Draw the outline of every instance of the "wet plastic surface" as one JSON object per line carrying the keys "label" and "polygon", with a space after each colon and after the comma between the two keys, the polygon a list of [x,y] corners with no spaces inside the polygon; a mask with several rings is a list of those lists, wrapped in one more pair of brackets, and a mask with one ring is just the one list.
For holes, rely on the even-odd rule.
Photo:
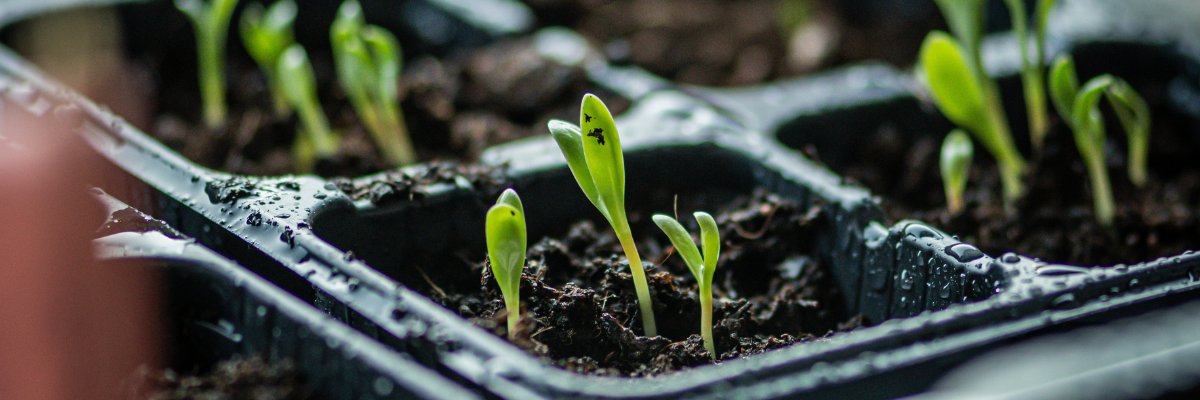
{"label": "wet plastic surface", "polygon": [[[378,207],[351,201],[333,185],[314,177],[239,178],[197,167],[96,106],[54,86],[12,53],[0,48],[0,89],[6,102],[52,118],[70,118],[99,151],[150,189],[121,184],[103,187],[115,196],[151,209],[177,229],[366,334],[473,389],[508,398],[889,398],[923,391],[952,367],[985,351],[1068,324],[1098,323],[1196,295],[1200,279],[1200,254],[1189,253],[1135,265],[1090,268],[1048,264],[1010,253],[993,258],[917,221],[903,221],[888,227],[876,199],[784,146],[806,143],[832,147],[848,141],[820,141],[814,137],[870,135],[879,124],[891,124],[915,131],[948,125],[922,108],[908,76],[884,66],[852,67],[763,87],[722,90],[676,86],[637,71],[598,64],[588,67],[595,80],[637,101],[618,121],[626,145],[629,196],[654,188],[733,194],[763,187],[805,203],[820,198],[833,216],[818,244],[818,255],[832,270],[849,312],[860,312],[879,324],[814,342],[656,378],[606,378],[577,375],[547,365],[403,286],[406,274],[399,266],[403,256],[443,257],[449,242],[482,245],[482,217],[490,196],[463,182],[419,188],[424,199]],[[531,227],[552,227],[582,217],[591,209],[576,188],[553,141],[543,138],[491,148],[485,155],[487,165],[508,164],[510,176],[526,203]],[[1138,30],[1120,21],[1107,25],[1063,28],[1050,47],[1085,53]],[[1156,39],[1141,42],[1193,65],[1197,52]],[[1005,38],[990,40],[990,54],[1004,54]],[[837,147],[820,153],[835,164]],[[1011,72],[1012,65],[993,65],[996,74]]]}
{"label": "wet plastic surface", "polygon": [[[353,329],[189,238],[171,238],[156,230],[144,232],[120,232],[93,240],[97,255],[105,261],[104,268],[149,268],[161,277],[170,322],[167,329],[172,340],[173,367],[180,371],[207,370],[219,361],[236,357],[261,356],[270,361],[287,359],[293,362],[316,399],[476,399],[480,397],[406,357]],[[102,194],[100,199],[116,211],[128,207]]]}

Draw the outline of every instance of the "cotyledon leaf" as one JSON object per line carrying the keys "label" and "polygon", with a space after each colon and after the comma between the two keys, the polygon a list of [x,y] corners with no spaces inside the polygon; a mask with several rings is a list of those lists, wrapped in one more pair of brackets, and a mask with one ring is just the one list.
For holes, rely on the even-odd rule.
{"label": "cotyledon leaf", "polygon": [[584,194],[603,215],[611,222],[611,217],[600,196],[585,158],[581,130],[578,126],[562,120],[550,120],[548,124],[549,131],[567,160],[569,168]]}
{"label": "cotyledon leaf", "polygon": [[617,219],[624,214],[624,202],[625,176],[623,162],[623,155],[619,135],[609,110],[599,98],[589,93],[585,95],[582,101],[580,118],[582,134],[583,151],[589,171],[604,206],[608,207],[612,218]]}

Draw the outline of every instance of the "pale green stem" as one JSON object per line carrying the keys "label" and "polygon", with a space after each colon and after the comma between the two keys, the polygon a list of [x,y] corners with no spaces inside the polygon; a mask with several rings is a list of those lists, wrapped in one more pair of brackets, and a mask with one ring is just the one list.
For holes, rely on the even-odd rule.
{"label": "pale green stem", "polygon": [[1032,144],[1035,152],[1041,153],[1045,136],[1049,128],[1048,115],[1046,100],[1045,86],[1041,67],[1034,70],[1022,74],[1025,92],[1025,96]]}
{"label": "pale green stem", "polygon": [[1128,144],[1128,172],[1130,180],[1137,186],[1141,187],[1145,185],[1147,180],[1147,164],[1148,142],[1148,135],[1139,135],[1141,136],[1131,137]]}
{"label": "pale green stem", "polygon": [[386,129],[375,136],[386,159],[394,164],[400,166],[416,163],[416,156],[403,117],[394,101],[384,99],[381,103],[381,111],[384,111],[381,129]]}
{"label": "pale green stem", "polygon": [[510,296],[504,296],[504,300],[507,312],[507,321],[508,335],[510,339],[515,338],[519,320],[520,318],[519,295],[519,288],[516,288],[516,290],[512,290]]}
{"label": "pale green stem", "polygon": [[1085,156],[1085,160],[1091,181],[1094,204],[1094,212],[1097,222],[1103,226],[1112,226],[1114,215],[1114,202],[1106,167],[1101,156],[1097,155],[1095,156]]}
{"label": "pale green stem", "polygon": [[619,226],[614,226],[616,233],[628,260],[637,294],[643,322],[644,336],[650,337],[657,336],[657,331],[651,298],[645,273],[627,222],[623,214],[620,219],[624,223]]}
{"label": "pale green stem", "polygon": [[1002,180],[1005,208],[1011,212],[1015,209],[1015,201],[1023,195],[1023,185],[1022,178],[1025,168],[1025,162],[1018,151],[1013,141],[1010,129],[997,101],[992,101],[987,108],[989,119],[989,126],[992,131],[991,135],[995,140],[982,142],[988,147],[989,152],[995,156],[999,164]]}
{"label": "pale green stem", "polygon": [[715,344],[712,329],[713,306],[711,282],[700,286],[701,322],[701,335],[703,339],[705,347],[715,361],[718,357],[715,348]]}
{"label": "pale green stem", "polygon": [[224,60],[224,45],[225,35],[224,31],[215,32],[201,28],[196,30],[196,34],[201,36],[200,44],[200,62],[199,75],[205,122],[209,128],[220,128],[225,124],[226,114]]}
{"label": "pale green stem", "polygon": [[337,153],[338,146],[338,142],[330,130],[328,122],[322,111],[315,102],[306,101],[299,104],[298,112],[301,119],[304,132],[309,136],[312,145],[315,151],[317,158],[327,158],[332,156]]}
{"label": "pale green stem", "polygon": [[274,73],[264,69],[264,74],[273,99],[274,110],[277,116],[282,117],[288,116],[292,111],[292,107],[285,96],[283,89]]}

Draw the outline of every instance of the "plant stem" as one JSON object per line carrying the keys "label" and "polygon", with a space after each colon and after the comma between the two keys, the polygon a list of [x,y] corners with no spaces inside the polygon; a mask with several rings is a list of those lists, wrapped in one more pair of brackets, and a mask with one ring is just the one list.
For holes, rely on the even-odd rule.
{"label": "plant stem", "polygon": [[1023,195],[1023,187],[1022,176],[1026,167],[1026,163],[1015,146],[1008,124],[999,105],[998,95],[994,95],[986,108],[988,113],[988,129],[992,130],[991,135],[982,135],[992,139],[982,141],[991,154],[995,156],[999,165],[1002,179],[1005,209],[1010,212],[1015,210],[1015,201]]}
{"label": "plant stem", "polygon": [[715,361],[718,357],[715,348],[715,344],[712,331],[712,313],[713,306],[711,282],[706,284],[702,284],[700,288],[700,292],[701,318],[701,334],[706,349]]}
{"label": "plant stem", "polygon": [[306,102],[300,104],[298,111],[300,117],[302,121],[303,130],[309,137],[317,158],[328,158],[337,153],[338,147],[338,141],[333,135],[329,127],[328,122],[322,111],[315,102]]}
{"label": "plant stem", "polygon": [[224,60],[224,42],[225,36],[224,31],[214,31],[206,29],[197,29],[196,34],[203,37],[200,41],[200,62],[199,75],[205,122],[209,128],[220,128],[225,124],[226,116]]}
{"label": "plant stem", "polygon": [[508,296],[504,296],[504,300],[507,313],[507,326],[509,339],[511,340],[515,338],[520,315],[519,298],[519,287],[515,291],[511,291],[515,295]]}
{"label": "plant stem", "polygon": [[402,166],[416,163],[416,156],[402,115],[397,104],[390,99],[382,98],[379,103],[382,113],[381,129],[387,129],[380,133],[376,139],[380,146],[383,154],[393,165]]}
{"label": "plant stem", "polygon": [[1044,139],[1049,129],[1048,114],[1044,80],[1041,67],[1022,74],[1025,92],[1025,97],[1032,145],[1035,152],[1039,154],[1042,150]]}
{"label": "plant stem", "polygon": [[1112,225],[1114,216],[1114,202],[1106,167],[1102,156],[1097,154],[1093,156],[1085,155],[1085,160],[1092,186],[1092,191],[1094,203],[1094,213],[1098,223],[1103,226],[1108,227]]}
{"label": "plant stem", "polygon": [[620,220],[625,222],[619,227],[614,227],[620,243],[628,259],[635,287],[642,316],[644,332],[644,336],[650,337],[657,336],[657,331],[651,298],[645,273],[627,222],[623,214]]}

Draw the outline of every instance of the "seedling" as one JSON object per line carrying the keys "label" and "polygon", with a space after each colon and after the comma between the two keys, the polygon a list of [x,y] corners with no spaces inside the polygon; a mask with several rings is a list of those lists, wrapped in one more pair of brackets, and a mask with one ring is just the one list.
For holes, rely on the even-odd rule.
{"label": "seedling", "polygon": [[520,280],[525,263],[527,244],[526,227],[522,203],[516,192],[510,188],[502,193],[496,202],[488,211],[486,217],[486,237],[489,261],[491,269],[501,291],[506,306],[508,335],[510,339],[514,338],[520,315],[520,301],[519,294]]}
{"label": "seedling", "polygon": [[1051,99],[1057,110],[1073,131],[1076,144],[1088,170],[1092,186],[1095,216],[1100,225],[1111,226],[1114,215],[1112,192],[1104,157],[1105,129],[1103,117],[1099,109],[1100,95],[1105,95],[1116,112],[1127,134],[1129,145],[1129,177],[1138,186],[1144,185],[1146,178],[1145,166],[1150,119],[1148,107],[1143,99],[1125,82],[1119,78],[1107,74],[1092,78],[1080,89],[1072,58],[1067,55],[1061,55],[1053,61],[1050,74]]}
{"label": "seedling", "polygon": [[207,3],[202,0],[175,0],[176,7],[190,18],[196,38],[199,63],[198,74],[200,84],[205,124],[211,128],[219,128],[225,124],[227,111],[225,100],[225,55],[228,26],[237,0],[213,0]]}
{"label": "seedling", "polygon": [[[995,88],[995,83],[982,72],[977,63],[978,55],[967,55],[958,41],[944,32],[935,31],[926,36],[920,52],[920,72],[942,114],[956,124],[967,129],[978,139],[999,163],[1006,207],[1011,209],[1013,202],[1024,194],[1021,178],[1027,164],[1015,146]],[[951,18],[951,28],[957,26]]]}
{"label": "seedling", "polygon": [[282,88],[282,93],[289,103],[296,108],[300,118],[302,127],[293,148],[293,152],[297,170],[303,172],[311,171],[316,159],[333,157],[338,149],[338,139],[331,131],[327,120],[317,100],[315,78],[311,64],[303,47],[298,44],[293,44],[283,54],[277,64],[276,75],[283,82],[287,82]]}
{"label": "seedling", "polygon": [[701,334],[706,349],[715,360],[717,356],[712,331],[712,282],[720,252],[720,239],[717,226],[712,216],[704,212],[695,212],[694,216],[699,224],[701,233],[700,237],[703,255],[697,247],[691,236],[678,221],[667,215],[657,214],[652,217],[653,221],[666,233],[674,247],[698,282],[699,297],[701,308]]}
{"label": "seedling", "polygon": [[954,215],[960,214],[964,207],[963,196],[966,186],[970,165],[973,159],[974,149],[971,140],[963,130],[955,129],[945,138],[941,148],[940,159],[940,168],[949,212]]}
{"label": "seedling", "polygon": [[279,0],[264,11],[262,4],[256,2],[248,5],[243,12],[240,20],[241,34],[244,46],[263,72],[272,94],[275,113],[280,116],[285,116],[293,112],[290,105],[282,92],[282,85],[287,83],[278,79],[275,74],[276,66],[281,55],[294,43],[293,34],[293,26],[297,13],[297,8],[294,0]]}
{"label": "seedling", "polygon": [[1028,30],[1024,0],[1005,0],[1010,12],[1013,29],[1018,39],[1018,45],[1021,50],[1022,71],[1021,75],[1023,84],[1030,132],[1031,142],[1036,152],[1040,151],[1049,126],[1045,91],[1044,50],[1046,23],[1049,11],[1056,4],[1058,0],[1038,0],[1035,7],[1034,24],[1034,56],[1032,61],[1029,56],[1028,37]]}
{"label": "seedling", "polygon": [[657,336],[652,303],[644,270],[632,236],[626,215],[624,201],[625,177],[620,139],[610,113],[600,98],[587,93],[582,100],[580,126],[559,120],[551,120],[548,124],[549,129],[568,162],[569,167],[577,182],[587,197],[613,227],[629,262],[642,316],[645,336]]}
{"label": "seedling", "polygon": [[366,24],[360,4],[355,0],[348,0],[341,5],[331,29],[331,39],[335,64],[340,82],[350,99],[352,104],[386,159],[394,165],[406,165],[414,163],[416,159],[411,140],[398,104],[398,83],[401,67],[401,56],[399,42],[391,33],[380,27]]}

